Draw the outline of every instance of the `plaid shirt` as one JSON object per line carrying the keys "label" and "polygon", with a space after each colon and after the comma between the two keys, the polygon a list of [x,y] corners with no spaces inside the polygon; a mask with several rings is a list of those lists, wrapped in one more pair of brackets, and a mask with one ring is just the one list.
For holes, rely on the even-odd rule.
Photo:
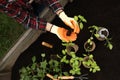
{"label": "plaid shirt", "polygon": [[[6,13],[7,15],[15,19],[17,22],[22,24],[26,27],[30,27],[35,29],[39,29],[44,31],[46,26],[46,23],[48,23],[44,20],[40,18],[39,18],[33,14],[33,9],[31,5],[29,4],[27,4],[29,0],[20,0],[9,2],[6,0],[0,0],[0,12]],[[43,3],[42,2],[49,5],[55,13],[59,10],[64,8],[60,5],[58,0],[39,0],[39,3]]]}

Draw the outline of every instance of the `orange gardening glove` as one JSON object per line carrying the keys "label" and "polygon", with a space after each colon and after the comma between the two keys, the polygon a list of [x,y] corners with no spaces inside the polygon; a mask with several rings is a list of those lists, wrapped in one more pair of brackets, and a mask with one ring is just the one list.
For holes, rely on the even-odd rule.
{"label": "orange gardening glove", "polygon": [[67,42],[74,41],[76,40],[77,36],[78,35],[74,32],[70,32],[72,33],[69,35],[67,35],[68,30],[64,28],[58,27],[54,25],[53,25],[50,32],[56,34],[58,37],[60,39]]}
{"label": "orange gardening glove", "polygon": [[68,17],[64,12],[64,11],[60,13],[59,16],[62,21],[68,26],[72,29],[73,29],[75,33],[79,33],[80,31],[80,29],[78,23],[73,19],[75,18]]}

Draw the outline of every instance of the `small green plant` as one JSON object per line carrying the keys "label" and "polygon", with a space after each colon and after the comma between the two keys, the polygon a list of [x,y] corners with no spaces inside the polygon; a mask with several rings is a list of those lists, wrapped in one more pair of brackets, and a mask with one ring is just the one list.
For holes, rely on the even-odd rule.
{"label": "small green plant", "polygon": [[36,62],[36,58],[34,55],[32,58],[32,64],[25,67],[22,67],[19,72],[20,72],[20,80],[44,80],[45,77],[47,73],[50,73],[54,75],[54,78],[58,78],[56,77],[61,76],[64,74],[65,76],[65,74],[68,75],[67,72],[62,72],[61,64],[58,60],[52,59],[51,58],[48,62],[45,58],[45,53],[43,53],[42,55],[41,53],[42,59],[42,61],[40,62]]}
{"label": "small green plant", "polygon": [[95,48],[96,46],[94,40],[93,42],[93,37],[91,36],[84,44],[84,48],[86,52],[92,52]]}
{"label": "small green plant", "polygon": [[70,73],[73,75],[77,74],[78,75],[82,74],[81,73],[80,69],[81,70],[80,68],[82,59],[83,58],[76,56],[74,52],[71,52],[71,57],[69,62],[71,67],[73,68],[70,70]]}
{"label": "small green plant", "polygon": [[84,23],[82,22],[87,23],[87,21],[83,16],[79,15],[78,16],[74,16],[74,18],[77,22],[80,27],[81,31],[82,30],[84,26],[83,24]]}
{"label": "small green plant", "polygon": [[83,65],[87,68],[89,68],[89,71],[95,73],[95,72],[100,71],[100,67],[98,66],[96,62],[93,58],[93,55],[91,54],[89,55],[83,54],[84,58],[82,64],[83,62]]}
{"label": "small green plant", "polygon": [[100,39],[102,36],[102,40],[106,40],[105,46],[111,50],[113,49],[113,46],[111,42],[112,38],[108,38],[109,33],[107,29],[105,27],[104,30],[106,30],[106,33],[102,31],[100,32],[101,27],[100,27],[93,25],[94,26],[89,26],[90,31],[92,34],[92,38],[94,35],[97,39],[101,40]]}
{"label": "small green plant", "polygon": [[58,78],[57,77],[62,75],[62,71],[60,62],[54,59],[51,59],[49,62],[49,72],[53,72],[51,73],[54,74],[54,78]]}
{"label": "small green plant", "polygon": [[19,72],[20,72],[20,80],[40,80],[38,79],[43,80],[46,75],[47,71],[47,64],[48,64],[46,60],[44,60],[45,54],[41,54],[42,58],[42,61],[39,63],[36,62],[36,58],[34,55],[32,58],[32,64],[25,67],[22,67]]}
{"label": "small green plant", "polygon": [[[81,70],[80,72],[81,68],[80,70],[81,60],[82,60],[81,57],[76,56],[76,53],[74,51],[70,51],[69,55],[67,53],[67,49],[63,49],[65,50],[62,50],[63,57],[61,58],[61,62],[64,63],[68,64],[73,68],[69,70],[69,73],[73,75],[77,75],[75,74],[80,75],[81,74]],[[68,46],[74,46],[75,44],[71,42],[69,43],[63,43],[62,45],[67,47]],[[69,56],[69,58],[67,57]]]}

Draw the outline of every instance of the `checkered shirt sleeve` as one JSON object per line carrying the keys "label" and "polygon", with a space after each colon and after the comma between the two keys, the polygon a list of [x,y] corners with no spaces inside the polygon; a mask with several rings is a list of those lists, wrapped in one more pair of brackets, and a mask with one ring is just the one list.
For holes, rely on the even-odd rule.
{"label": "checkered shirt sleeve", "polygon": [[[26,27],[30,27],[35,29],[39,29],[45,31],[46,24],[47,22],[42,19],[37,17],[33,15],[30,14],[32,13],[30,13],[26,10],[24,8],[28,8],[30,9],[31,7],[30,6],[26,6],[26,4],[21,0],[20,0],[13,2],[8,2],[5,0],[0,0],[0,12],[5,13],[9,16],[15,19],[17,22],[22,24]],[[23,9],[23,5],[24,7]]]}
{"label": "checkered shirt sleeve", "polygon": [[57,11],[62,9],[63,11],[63,8],[59,1],[60,0],[46,0],[46,4],[47,4],[51,7],[49,8],[53,8],[52,9],[56,14]]}

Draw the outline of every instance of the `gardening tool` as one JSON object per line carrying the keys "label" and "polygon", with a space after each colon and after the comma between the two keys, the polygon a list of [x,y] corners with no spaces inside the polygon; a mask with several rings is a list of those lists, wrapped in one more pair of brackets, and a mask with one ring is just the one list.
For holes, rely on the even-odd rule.
{"label": "gardening tool", "polygon": [[43,41],[42,44],[44,46],[48,47],[49,48],[53,48],[53,45],[52,45],[48,43]]}
{"label": "gardening tool", "polygon": [[46,76],[53,80],[58,80],[60,79],[56,79],[50,74],[46,74]]}
{"label": "gardening tool", "polygon": [[60,79],[66,80],[65,79],[67,80],[68,79],[74,80],[72,79],[77,80],[75,79],[80,80],[88,79],[86,76],[89,74],[83,74],[85,75],[77,76],[62,76],[57,78]]}
{"label": "gardening tool", "polygon": [[78,76],[74,77],[76,76],[61,76],[57,78],[59,79],[55,79],[51,74],[47,74],[45,75],[53,80],[77,80],[75,79],[80,80],[88,79],[86,76],[89,74],[85,74],[77,77]]}

